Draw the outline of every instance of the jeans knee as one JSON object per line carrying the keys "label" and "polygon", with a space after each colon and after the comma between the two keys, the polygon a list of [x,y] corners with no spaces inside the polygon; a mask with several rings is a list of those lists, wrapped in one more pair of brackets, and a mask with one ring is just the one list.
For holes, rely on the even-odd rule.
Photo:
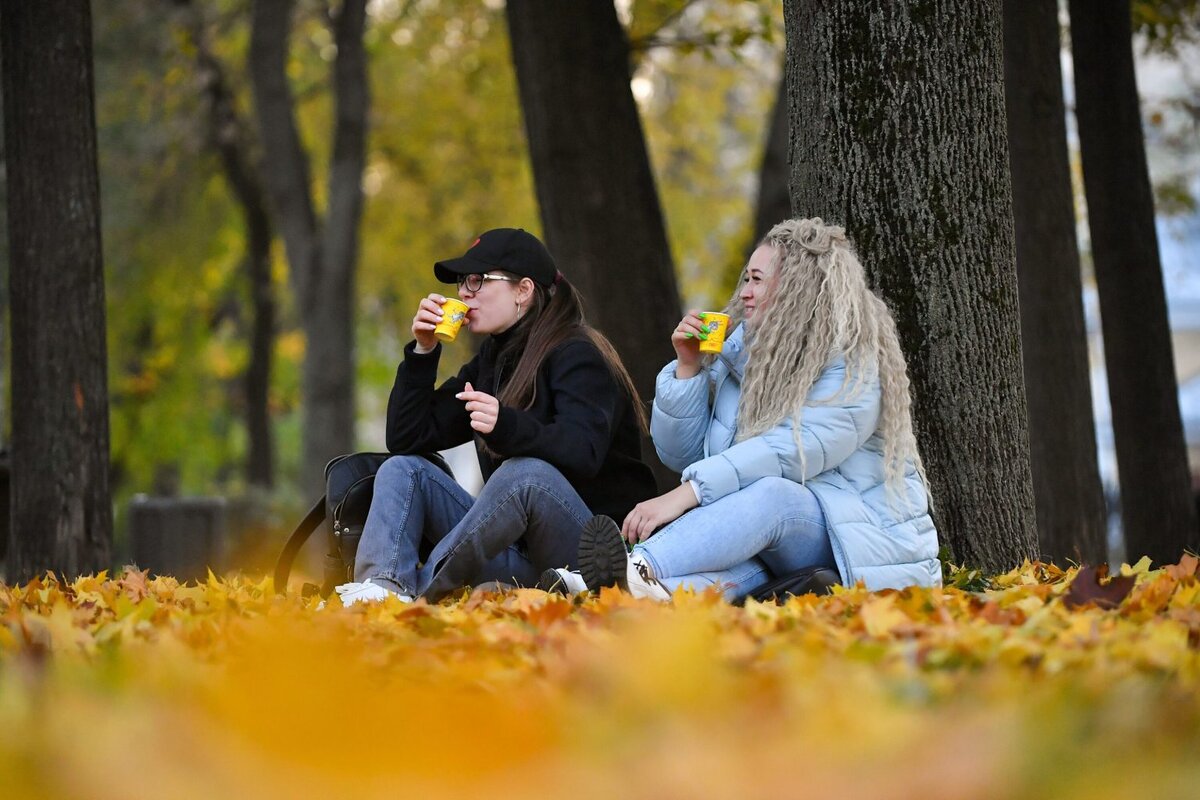
{"label": "jeans knee", "polygon": [[392,484],[408,480],[421,469],[425,461],[422,457],[414,455],[397,455],[389,458],[381,464],[376,474],[376,483]]}
{"label": "jeans knee", "polygon": [[560,472],[552,465],[541,459],[529,457],[518,457],[505,460],[489,479],[489,482],[496,481],[516,487],[530,485],[545,485],[547,479],[554,479],[563,480]]}

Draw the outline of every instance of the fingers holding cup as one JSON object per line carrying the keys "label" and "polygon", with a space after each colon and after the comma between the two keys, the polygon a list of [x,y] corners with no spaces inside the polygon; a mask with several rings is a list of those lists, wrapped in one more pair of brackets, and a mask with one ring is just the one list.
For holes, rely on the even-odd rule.
{"label": "fingers holding cup", "polygon": [[703,333],[699,347],[699,351],[703,353],[720,353],[727,335],[730,318],[725,313],[708,311],[698,314],[701,321]]}
{"label": "fingers holding cup", "polygon": [[676,351],[682,356],[686,353],[691,354],[696,352],[704,334],[704,322],[699,318],[700,311],[692,310],[681,320],[672,333],[671,340]]}
{"label": "fingers holding cup", "polygon": [[435,336],[436,326],[444,319],[441,304],[446,300],[442,295],[433,293],[421,300],[412,322],[412,332],[420,348],[424,351],[431,350],[437,343]]}

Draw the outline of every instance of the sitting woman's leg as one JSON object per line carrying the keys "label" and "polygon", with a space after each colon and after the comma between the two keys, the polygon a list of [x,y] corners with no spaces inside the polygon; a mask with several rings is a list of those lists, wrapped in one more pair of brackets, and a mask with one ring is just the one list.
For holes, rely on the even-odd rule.
{"label": "sitting woman's leg", "polygon": [[[805,486],[783,478],[764,478],[711,504],[694,509],[666,526],[634,549],[633,555],[642,557],[658,581],[701,573],[726,570],[758,556],[775,576],[814,565],[834,567],[834,559],[823,512],[815,495]],[[735,596],[752,591],[757,585],[733,586]]]}
{"label": "sitting woman's leg", "polygon": [[470,494],[433,463],[419,456],[396,456],[385,461],[376,474],[371,506],[361,534],[355,562],[355,582],[371,581],[401,595],[415,596],[417,589],[417,567],[422,537],[435,543],[456,525],[467,513],[474,502]]}
{"label": "sitting woman's leg", "polygon": [[769,581],[772,577],[771,573],[759,558],[753,558],[724,570],[702,572],[676,577],[663,578],[659,582],[668,592],[673,592],[677,589],[687,589],[698,592],[714,587],[722,592],[726,600],[733,602],[748,594]]}
{"label": "sitting woman's leg", "polygon": [[[458,523],[436,546],[421,573],[421,594],[433,602],[462,587],[487,578],[511,578],[518,584],[532,586],[545,568],[574,566],[583,524],[593,516],[573,487],[557,469],[545,461],[531,458],[514,458],[505,461],[487,481],[474,504]],[[491,574],[505,557],[516,574],[503,577]],[[524,553],[505,550],[523,539]]]}

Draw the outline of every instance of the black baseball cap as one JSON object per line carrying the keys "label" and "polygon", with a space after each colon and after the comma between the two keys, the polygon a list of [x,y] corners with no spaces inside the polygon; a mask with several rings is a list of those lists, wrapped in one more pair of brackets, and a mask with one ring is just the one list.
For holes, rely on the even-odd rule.
{"label": "black baseball cap", "polygon": [[443,283],[456,283],[459,276],[483,273],[493,269],[502,270],[519,276],[528,277],[540,285],[548,287],[554,284],[558,270],[548,250],[538,238],[522,229],[498,228],[481,234],[462,257],[436,262],[434,266],[435,277]]}

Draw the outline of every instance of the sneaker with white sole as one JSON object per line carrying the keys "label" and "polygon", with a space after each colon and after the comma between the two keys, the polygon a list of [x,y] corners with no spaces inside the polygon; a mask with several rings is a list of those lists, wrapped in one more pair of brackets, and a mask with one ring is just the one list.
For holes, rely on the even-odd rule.
{"label": "sneaker with white sole", "polygon": [[413,598],[408,595],[395,592],[381,585],[373,583],[372,578],[362,582],[352,582],[336,586],[335,589],[345,607],[360,602],[382,601],[390,595],[395,596],[403,602],[412,602]]}
{"label": "sneaker with white sole", "polygon": [[646,598],[669,603],[672,594],[652,576],[652,571],[646,561],[639,554],[635,554],[628,559],[626,574],[626,587],[630,594],[637,598]]}
{"label": "sneaker with white sole", "polygon": [[537,588],[547,592],[573,596],[587,593],[589,589],[579,571],[562,568],[552,568],[544,571],[538,581]]}

